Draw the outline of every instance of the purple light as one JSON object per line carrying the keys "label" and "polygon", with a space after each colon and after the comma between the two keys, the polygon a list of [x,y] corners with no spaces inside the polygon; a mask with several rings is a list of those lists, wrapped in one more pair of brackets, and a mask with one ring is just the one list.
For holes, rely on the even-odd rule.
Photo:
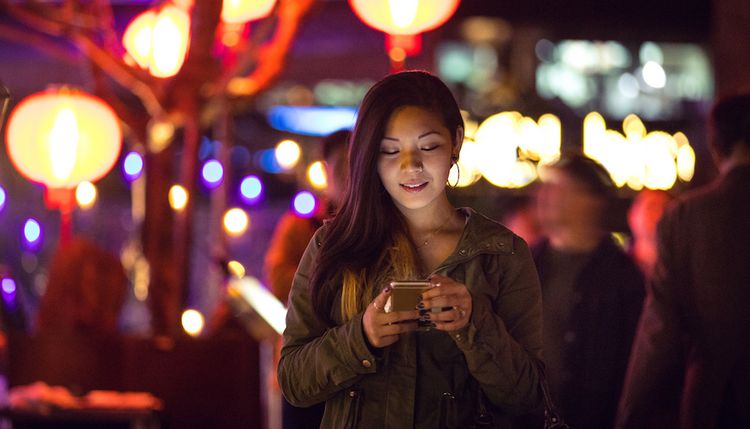
{"label": "purple light", "polygon": [[249,203],[253,203],[260,199],[262,195],[263,189],[263,183],[257,176],[251,175],[243,179],[240,185],[240,191],[243,198],[245,200]]}
{"label": "purple light", "polygon": [[3,278],[1,283],[2,285],[2,292],[5,294],[10,295],[15,294],[16,290],[16,284],[14,280],[10,278]]}
{"label": "purple light", "polygon": [[5,206],[6,200],[7,195],[5,190],[1,185],[0,187],[0,211],[2,211]]}
{"label": "purple light", "polygon": [[17,288],[14,280],[10,278],[3,278],[0,287],[3,299],[6,303],[8,310],[14,311],[16,306],[16,292]]}
{"label": "purple light", "polygon": [[38,221],[32,218],[28,218],[24,224],[23,231],[23,237],[25,241],[26,245],[29,249],[34,249],[38,248],[41,242],[42,234],[42,230],[40,225]]}
{"label": "purple light", "polygon": [[129,152],[126,156],[123,162],[123,172],[125,176],[126,180],[131,182],[136,180],[142,174],[143,168],[143,158],[139,153],[135,152]]}
{"label": "purple light", "polygon": [[314,215],[317,204],[316,200],[313,194],[307,191],[303,191],[296,194],[294,198],[293,203],[294,210],[299,216],[306,217],[310,217]]}
{"label": "purple light", "polygon": [[215,160],[211,160],[206,162],[203,166],[202,171],[202,175],[203,179],[207,186],[211,189],[218,187],[221,183],[223,179],[224,174],[223,167],[219,161]]}

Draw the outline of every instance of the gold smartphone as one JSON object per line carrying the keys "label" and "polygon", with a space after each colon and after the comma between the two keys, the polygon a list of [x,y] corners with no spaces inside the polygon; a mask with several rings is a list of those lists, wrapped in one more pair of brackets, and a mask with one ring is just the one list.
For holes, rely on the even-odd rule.
{"label": "gold smartphone", "polygon": [[[417,309],[422,300],[421,294],[432,286],[429,281],[393,281],[389,283],[392,289],[392,293],[385,305],[385,312],[398,311],[412,311]],[[427,318],[428,310],[423,309],[419,309],[420,318],[417,321],[420,330],[428,330],[436,326]]]}
{"label": "gold smartphone", "polygon": [[386,306],[386,312],[395,311],[410,311],[415,310],[422,299],[421,294],[432,286],[429,281],[393,281],[389,284],[393,291]]}

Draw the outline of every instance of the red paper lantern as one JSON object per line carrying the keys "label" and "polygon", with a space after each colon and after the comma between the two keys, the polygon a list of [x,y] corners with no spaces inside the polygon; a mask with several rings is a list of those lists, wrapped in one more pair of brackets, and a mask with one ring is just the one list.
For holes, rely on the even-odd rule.
{"label": "red paper lantern", "polygon": [[359,18],[368,25],[376,29],[392,35],[415,35],[435,28],[446,22],[455,12],[461,0],[348,0],[351,6]]}

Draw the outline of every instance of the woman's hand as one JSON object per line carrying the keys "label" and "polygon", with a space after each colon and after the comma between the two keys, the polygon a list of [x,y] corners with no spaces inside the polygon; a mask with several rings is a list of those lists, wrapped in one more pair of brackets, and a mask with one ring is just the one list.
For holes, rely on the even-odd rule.
{"label": "woman's hand", "polygon": [[469,322],[472,312],[472,298],[466,286],[465,285],[447,277],[436,275],[429,279],[433,287],[422,294],[423,299],[422,304],[426,310],[437,308],[445,311],[431,312],[428,313],[431,321],[435,324],[437,329],[447,331],[454,331],[465,327]]}
{"label": "woman's hand", "polygon": [[420,313],[416,310],[385,313],[384,307],[392,292],[391,286],[388,286],[369,304],[363,316],[363,327],[367,340],[372,347],[381,348],[391,345],[398,340],[400,334],[417,330],[417,321]]}

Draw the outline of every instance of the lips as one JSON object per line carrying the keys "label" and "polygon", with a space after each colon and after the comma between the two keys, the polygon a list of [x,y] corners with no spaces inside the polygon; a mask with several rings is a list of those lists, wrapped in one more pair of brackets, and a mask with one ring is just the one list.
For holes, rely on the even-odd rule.
{"label": "lips", "polygon": [[404,183],[400,184],[401,188],[408,192],[419,192],[425,188],[427,188],[426,187],[428,183],[426,182],[420,182],[418,183]]}

